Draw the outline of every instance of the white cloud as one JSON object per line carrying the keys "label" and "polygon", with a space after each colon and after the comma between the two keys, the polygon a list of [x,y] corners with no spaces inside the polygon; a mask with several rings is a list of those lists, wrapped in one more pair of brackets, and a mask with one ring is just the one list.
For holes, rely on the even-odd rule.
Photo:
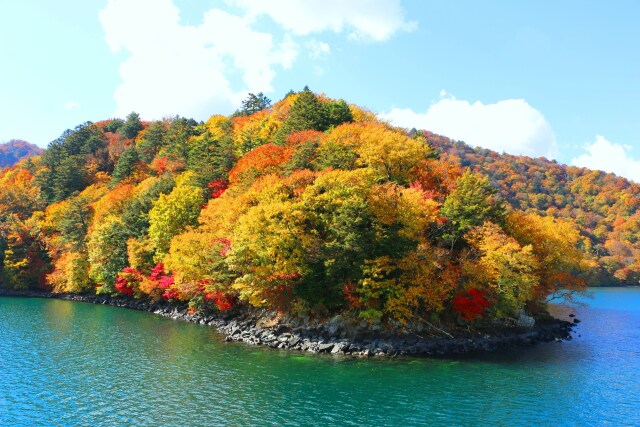
{"label": "white cloud", "polygon": [[411,31],[418,25],[413,21],[407,21],[399,0],[286,0],[227,0],[227,3],[242,7],[252,19],[265,14],[285,29],[296,35],[308,35],[329,30],[338,33],[346,32],[351,38],[378,41],[386,40],[399,31]]}
{"label": "white cloud", "polygon": [[[419,113],[409,109],[394,108],[388,113],[380,115],[385,119],[400,127],[423,129],[465,142],[472,146],[479,146],[501,152],[535,157],[540,156],[555,158],[558,153],[556,139],[552,129],[542,113],[531,106],[524,99],[514,99],[502,100],[492,104],[484,104],[478,100],[474,103],[449,97],[431,104],[425,113]],[[446,91],[442,90],[441,95],[447,95]]]}
{"label": "white cloud", "polygon": [[571,163],[576,166],[609,172],[625,177],[634,181],[640,184],[640,161],[631,157],[631,147],[610,142],[601,135],[597,135],[594,142],[587,144],[583,147],[586,153],[572,159]]}
{"label": "white cloud", "polygon": [[64,108],[66,110],[70,110],[75,109],[79,107],[79,103],[78,102],[73,100],[69,100],[69,101],[65,103]]}
{"label": "white cloud", "polygon": [[316,60],[324,59],[331,53],[330,45],[325,42],[319,41],[314,39],[306,43],[306,49],[307,47],[309,57]]}
{"label": "white cloud", "polygon": [[[306,46],[310,60],[321,60],[332,52],[328,43],[305,36],[329,31],[346,35],[351,38],[373,41],[384,41],[399,31],[411,31],[416,24],[406,20],[399,0],[263,0],[259,1],[239,0],[224,0],[227,5],[235,6],[236,15],[219,8],[211,8],[204,13],[202,23],[198,25],[183,25],[180,20],[180,9],[170,0],[109,0],[99,14],[106,41],[113,52],[126,54],[119,70],[122,81],[115,90],[116,110],[114,114],[121,117],[135,110],[146,120],[176,114],[205,120],[210,114],[231,112],[249,92],[273,92],[272,83],[278,70],[291,68],[302,46]],[[255,30],[260,16],[268,16],[284,30],[277,41],[271,33]],[[316,75],[325,71],[316,67]]]}
{"label": "white cloud", "polygon": [[[99,18],[104,30],[106,41],[114,53],[126,51],[130,54],[120,67],[121,83],[113,94],[117,105],[116,115],[123,116],[134,110],[138,112],[145,118],[157,118],[173,114],[203,119],[215,112],[230,112],[248,92],[271,92],[276,66],[287,68],[291,66],[297,54],[297,44],[289,37],[284,37],[280,43],[275,43],[271,34],[252,30],[250,20],[216,9],[206,11],[202,24],[198,26],[180,25],[179,9],[169,0],[109,0],[105,8],[100,11]],[[244,86],[241,90],[233,90],[229,77],[235,74],[240,76]]]}

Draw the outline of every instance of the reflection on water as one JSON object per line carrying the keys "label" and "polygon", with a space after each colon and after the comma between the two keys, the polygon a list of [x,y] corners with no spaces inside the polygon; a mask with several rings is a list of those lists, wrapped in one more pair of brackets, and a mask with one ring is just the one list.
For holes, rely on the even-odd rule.
{"label": "reflection on water", "polygon": [[428,359],[365,360],[284,352],[223,341],[211,328],[162,318],[145,313],[97,305],[54,300],[0,298],[0,425],[326,425],[599,425],[638,425],[637,404],[640,400],[640,289],[598,289],[588,306],[576,308],[581,321],[574,341],[541,345],[534,348],[450,360]]}

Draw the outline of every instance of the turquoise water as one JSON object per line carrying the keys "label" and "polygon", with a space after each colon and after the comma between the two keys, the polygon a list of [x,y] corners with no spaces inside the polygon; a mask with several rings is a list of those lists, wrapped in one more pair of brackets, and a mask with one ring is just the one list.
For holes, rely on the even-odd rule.
{"label": "turquoise water", "polygon": [[55,300],[0,298],[0,426],[160,425],[165,426],[234,425],[520,425],[527,426],[640,425],[640,289],[597,289],[586,307],[577,308],[580,324],[574,341],[548,344],[512,352],[457,359],[360,360],[298,354],[224,342],[211,328],[167,319],[141,312],[98,305]]}

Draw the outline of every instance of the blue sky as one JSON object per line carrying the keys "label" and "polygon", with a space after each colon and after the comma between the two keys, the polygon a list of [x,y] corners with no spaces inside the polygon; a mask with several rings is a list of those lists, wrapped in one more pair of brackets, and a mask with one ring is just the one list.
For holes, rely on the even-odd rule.
{"label": "blue sky", "polygon": [[276,101],[291,89],[300,90],[306,83],[313,90],[369,108],[399,126],[424,128],[476,145],[510,153],[552,157],[561,162],[611,171],[640,182],[640,4],[637,0],[607,2],[583,1],[497,1],[349,0],[57,0],[0,0],[0,142],[19,137],[44,147],[64,131],[86,121],[94,121],[138,111],[147,120],[178,114],[203,120],[215,113],[231,114],[248,92],[263,92]]}

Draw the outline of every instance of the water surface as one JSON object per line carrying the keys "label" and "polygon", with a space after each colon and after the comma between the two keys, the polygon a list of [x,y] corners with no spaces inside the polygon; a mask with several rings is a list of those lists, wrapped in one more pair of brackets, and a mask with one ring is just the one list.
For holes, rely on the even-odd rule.
{"label": "water surface", "polygon": [[640,289],[608,289],[596,289],[588,306],[576,308],[581,321],[574,340],[503,353],[457,359],[362,360],[286,352],[225,342],[210,328],[125,309],[57,300],[0,297],[0,426],[150,425],[176,426],[193,425],[519,425],[577,426],[588,425],[640,425]]}

